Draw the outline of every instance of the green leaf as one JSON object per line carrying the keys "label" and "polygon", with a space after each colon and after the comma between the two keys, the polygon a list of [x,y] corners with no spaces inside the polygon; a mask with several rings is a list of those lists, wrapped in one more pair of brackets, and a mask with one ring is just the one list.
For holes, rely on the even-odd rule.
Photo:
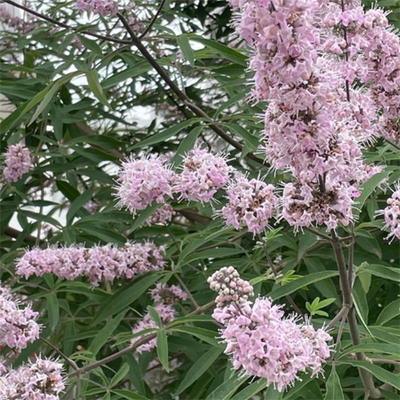
{"label": "green leaf", "polygon": [[234,375],[217,387],[205,400],[228,400],[245,381],[250,378],[247,376],[238,377],[238,373],[234,373]]}
{"label": "green leaf", "polygon": [[297,393],[301,391],[305,386],[309,384],[311,380],[312,380],[310,375],[308,375],[304,377],[303,376],[301,381],[296,381],[296,382],[293,387],[289,389],[283,400],[296,400],[299,398],[298,396],[294,397]]}
{"label": "green leaf", "polygon": [[172,332],[179,332],[186,333],[190,335],[195,336],[200,339],[212,345],[217,347],[221,347],[221,346],[215,338],[218,335],[217,332],[212,331],[202,328],[191,326],[180,326],[178,327],[174,327],[169,330]]}
{"label": "green leaf", "polygon": [[149,400],[148,398],[136,393],[131,390],[121,389],[114,389],[116,390],[112,390],[112,392],[125,399],[132,400]]}
{"label": "green leaf", "polygon": [[169,372],[168,348],[168,343],[166,331],[163,329],[157,332],[157,354],[160,361],[163,367],[166,372]]}
{"label": "green leaf", "polygon": [[163,326],[162,321],[159,314],[158,313],[153,306],[148,306],[147,308],[150,316],[156,323],[156,324],[160,329]]}
{"label": "green leaf", "polygon": [[356,275],[358,276],[358,277],[361,283],[363,289],[365,293],[368,293],[371,283],[371,280],[372,276],[370,272],[366,271],[362,271]]}
{"label": "green leaf", "polygon": [[71,204],[67,213],[67,224],[70,225],[73,219],[76,214],[84,205],[90,201],[93,195],[94,190],[94,186],[91,187],[91,188],[85,191],[74,200]]}
{"label": "green leaf", "polygon": [[335,366],[333,363],[331,373],[326,383],[326,394],[324,398],[324,400],[345,400],[345,399],[340,381],[338,374],[336,372]]}
{"label": "green leaf", "polygon": [[109,316],[114,315],[127,308],[144,293],[160,278],[161,274],[159,272],[154,274],[148,275],[141,279],[133,285],[127,287],[120,290],[115,293],[103,303],[98,314],[93,321],[92,326],[97,324]]}
{"label": "green leaf", "polygon": [[180,48],[187,61],[193,66],[194,64],[194,54],[193,50],[190,45],[189,41],[186,35],[181,35],[177,37],[177,41]]}
{"label": "green leaf", "polygon": [[53,293],[50,293],[46,294],[46,306],[48,313],[49,320],[52,331],[54,331],[58,324],[59,318],[59,304],[58,299],[55,293],[51,292]]}
{"label": "green leaf", "polygon": [[223,57],[235,63],[245,67],[247,66],[247,57],[241,53],[227,46],[213,40],[208,39],[198,36],[194,34],[188,34],[187,37],[191,40],[201,43],[206,46],[215,50]]}
{"label": "green leaf", "polygon": [[142,61],[135,66],[122,71],[116,74],[102,82],[102,88],[108,88],[114,86],[121,82],[134,77],[144,74],[153,68],[147,61]]}
{"label": "green leaf", "polygon": [[[257,394],[261,391],[266,388],[266,379],[262,378],[257,380],[246,387],[234,396],[231,400],[247,400],[251,398]],[[270,394],[266,395],[267,400],[275,400],[271,392]],[[273,388],[272,384],[268,389],[267,392],[270,388],[274,389]],[[277,392],[280,396],[280,393],[276,391],[276,394]],[[280,397],[274,397],[277,399]]]}
{"label": "green leaf", "polygon": [[380,389],[381,394],[381,398],[382,398],[386,400],[398,400],[399,398],[398,392],[395,393],[394,391],[384,390]]}
{"label": "green leaf", "polygon": [[103,89],[99,82],[97,70],[93,69],[91,70],[86,72],[86,76],[88,84],[90,89],[100,102],[105,105],[111,108],[111,107],[103,91]]}
{"label": "green leaf", "polygon": [[310,274],[301,278],[299,278],[294,281],[288,283],[270,292],[269,296],[274,300],[278,299],[294,292],[301,288],[322,280],[333,277],[338,275],[338,272],[330,270],[328,271],[318,272]]}
{"label": "green leaf", "polygon": [[363,263],[359,268],[357,271],[357,275],[360,272],[367,271],[371,273],[372,275],[400,283],[400,270],[392,267],[387,267],[382,265]]}
{"label": "green leaf", "polygon": [[8,130],[14,127],[21,121],[22,117],[40,102],[45,96],[52,86],[50,85],[43,90],[35,95],[30,101],[25,103],[20,107],[14,111],[6,118],[0,123],[0,133],[3,133]]}
{"label": "green leaf", "polygon": [[155,201],[153,203],[144,210],[140,211],[140,213],[136,216],[133,224],[130,230],[130,234],[131,233],[141,227],[149,217],[155,213],[156,211],[161,205]]}
{"label": "green leaf", "polygon": [[400,381],[399,376],[380,367],[371,363],[364,361],[356,361],[340,360],[337,364],[344,365],[352,365],[353,367],[362,368],[372,373],[376,378],[385,383],[387,383],[400,391]]}
{"label": "green leaf", "polygon": [[176,397],[189,387],[201,377],[211,366],[223,351],[223,347],[212,347],[209,351],[202,355],[190,368],[187,372],[180,384],[174,396]]}
{"label": "green leaf", "polygon": [[184,155],[186,155],[194,146],[196,140],[200,134],[204,127],[203,125],[195,127],[189,133],[181,142],[171,162],[174,166],[179,166],[181,163]]}
{"label": "green leaf", "polygon": [[[332,279],[328,279],[323,282],[318,282],[314,284],[323,297],[328,296],[331,298],[335,298],[338,306],[340,305],[339,296],[337,292],[336,287]],[[309,273],[313,273],[325,271],[325,267],[323,263],[320,259],[317,259],[313,257],[307,257],[303,259]]]}
{"label": "green leaf", "polygon": [[127,374],[129,370],[130,367],[129,367],[128,363],[124,363],[120,369],[118,371],[112,378],[109,386],[112,387],[113,387],[119,383]]}
{"label": "green leaf", "polygon": [[49,89],[45,89],[46,93],[31,119],[28,125],[31,125],[37,118],[47,106],[49,104],[53,97],[63,85],[67,83],[74,77],[79,75],[83,73],[83,71],[75,71],[64,76],[60,78],[54,82],[49,85]]}
{"label": "green leaf", "polygon": [[53,126],[54,134],[57,140],[60,141],[63,139],[63,124],[62,115],[59,110],[59,108],[53,106],[50,112],[50,118],[52,126]]}
{"label": "green leaf", "polygon": [[238,135],[244,140],[246,144],[250,149],[252,151],[254,151],[258,148],[259,142],[258,138],[252,135],[245,129],[241,126],[233,123],[225,123],[224,125],[229,127],[232,131]]}
{"label": "green leaf", "polygon": [[56,185],[57,187],[66,198],[72,202],[80,195],[79,191],[67,182],[58,180],[56,180]]}
{"label": "green leaf", "polygon": [[82,43],[86,48],[90,50],[94,53],[100,56],[104,55],[103,54],[101,48],[96,42],[96,41],[88,39],[86,36],[82,35],[78,35],[79,38]]}
{"label": "green leaf", "polygon": [[139,393],[143,395],[147,393],[145,388],[143,376],[143,372],[138,363],[131,352],[130,354],[125,355],[124,358],[128,364],[130,368],[129,373],[129,378],[131,382]]}
{"label": "green leaf", "polygon": [[127,240],[124,236],[111,230],[102,227],[88,226],[85,224],[76,224],[73,226],[79,226],[79,229],[96,237],[107,243],[115,243],[121,245],[125,244]]}
{"label": "green leaf", "polygon": [[382,181],[388,177],[391,171],[389,169],[385,169],[385,170],[372,176],[370,179],[361,185],[361,194],[356,200],[355,205],[353,208],[353,214],[357,216],[360,212],[365,202],[369,196],[373,193],[376,188]]}
{"label": "green leaf", "polygon": [[267,400],[281,400],[283,396],[283,392],[278,392],[278,390],[274,388],[275,387],[271,384],[267,389],[265,393],[264,399]]}
{"label": "green leaf", "polygon": [[149,137],[132,146],[132,149],[140,148],[158,143],[163,142],[169,139],[187,127],[195,123],[199,122],[202,118],[191,118],[191,119],[179,123],[163,131]]}
{"label": "green leaf", "polygon": [[400,345],[396,344],[380,343],[371,342],[369,343],[365,343],[349,347],[344,350],[340,354],[339,359],[346,355],[350,353],[362,352],[367,353],[386,353],[393,356],[400,358]]}
{"label": "green leaf", "polygon": [[56,220],[48,215],[41,214],[26,210],[17,210],[18,214],[23,216],[37,220],[46,222],[52,225],[57,227],[62,228],[61,224]]}
{"label": "green leaf", "polygon": [[95,357],[105,343],[109,340],[114,331],[117,329],[121,322],[127,311],[128,310],[124,310],[114,318],[110,321],[106,323],[106,324],[98,333],[91,343],[88,350],[93,353]]}
{"label": "green leaf", "polygon": [[391,320],[399,315],[400,315],[400,299],[396,299],[386,306],[382,311],[378,317],[376,323],[378,325],[382,325]]}
{"label": "green leaf", "polygon": [[228,101],[224,102],[215,112],[213,118],[216,119],[218,118],[219,114],[227,108],[228,108],[233,105],[237,105],[237,103],[241,100],[248,94],[248,90],[243,90],[242,92],[238,93],[233,96],[230,97]]}

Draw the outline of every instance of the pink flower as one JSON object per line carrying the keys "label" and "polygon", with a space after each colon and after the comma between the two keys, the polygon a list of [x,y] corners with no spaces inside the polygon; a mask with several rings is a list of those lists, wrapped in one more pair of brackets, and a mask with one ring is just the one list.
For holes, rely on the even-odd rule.
{"label": "pink flower", "polygon": [[79,11],[85,11],[92,12],[95,14],[99,14],[103,16],[111,16],[115,15],[118,11],[118,6],[117,2],[110,0],[77,0],[76,5]]}
{"label": "pink flower", "polygon": [[239,230],[243,224],[247,227],[248,231],[256,234],[262,232],[268,225],[269,220],[272,216],[277,206],[277,198],[274,194],[274,186],[255,179],[248,180],[245,176],[239,175],[230,185],[227,190],[228,204],[222,208],[221,213],[227,224]]}
{"label": "pink flower", "polygon": [[23,275],[27,278],[32,275],[41,276],[45,273],[52,273],[59,277],[72,280],[80,276],[86,276],[93,285],[97,285],[101,282],[114,280],[116,278],[124,278],[131,279],[137,274],[144,274],[150,271],[163,269],[165,262],[163,258],[164,248],[158,247],[152,243],[132,243],[128,242],[122,247],[118,247],[110,244],[103,246],[95,246],[91,248],[85,248],[81,246],[74,246],[58,248],[54,247],[50,247],[46,249],[35,248],[25,253],[21,258],[17,260],[17,274]]}
{"label": "pink flower", "polygon": [[183,161],[183,169],[181,173],[176,176],[176,183],[173,188],[174,192],[179,192],[182,199],[193,201],[210,202],[217,190],[222,188],[229,182],[231,169],[227,164],[224,157],[211,154],[208,150],[197,147],[190,151]]}
{"label": "pink flower", "polygon": [[118,182],[116,197],[119,198],[118,207],[126,207],[131,213],[135,214],[137,210],[143,210],[155,201],[160,204],[164,203],[164,196],[172,197],[171,183],[174,178],[173,172],[166,168],[163,162],[160,158],[152,159],[148,159],[144,158],[135,160],[133,157],[127,161],[122,163],[122,168],[119,173]]}
{"label": "pink flower", "polygon": [[[234,289],[229,302],[219,304],[213,313],[213,318],[225,326],[220,330],[222,339],[226,342],[225,353],[231,355],[233,367],[237,370],[241,369],[249,375],[265,378],[268,386],[274,384],[280,392],[300,379],[298,374],[311,370],[313,376],[323,372],[322,367],[324,362],[330,355],[331,350],[327,342],[333,339],[323,329],[315,330],[309,323],[301,324],[295,316],[285,318],[280,306],[273,305],[271,299],[263,297],[257,298],[253,304],[245,298],[241,301],[232,301],[232,295],[243,293]],[[240,278],[236,270],[231,267],[225,267],[209,278],[210,287],[220,293],[219,298],[232,282],[238,283]]]}
{"label": "pink flower", "polygon": [[386,238],[392,241],[395,237],[400,240],[400,182],[395,183],[395,190],[390,198],[387,199],[388,206],[383,210],[379,210],[376,215],[384,215],[385,224],[384,228],[390,230],[390,232]]}
{"label": "pink flower", "polygon": [[[175,318],[176,312],[172,305],[160,303],[154,307],[160,317],[163,324],[167,324]],[[148,312],[134,327],[132,330],[132,333],[138,333],[146,329],[153,328],[157,328],[157,325]],[[140,353],[152,350],[156,346],[157,342],[157,338],[155,338],[139,346],[135,350]],[[134,344],[145,335],[140,335],[133,339],[131,343]]]}
{"label": "pink flower", "polygon": [[152,298],[155,303],[159,303],[172,304],[180,300],[187,300],[187,293],[178,286],[174,285],[169,286],[164,283],[157,283],[156,288],[151,290],[150,289],[150,293]]}
{"label": "pink flower", "polygon": [[11,145],[6,153],[5,166],[3,173],[4,178],[9,181],[17,182],[24,174],[28,172],[33,168],[29,149],[20,144],[15,145]]}
{"label": "pink flower", "polygon": [[167,225],[172,219],[175,214],[175,212],[171,205],[168,204],[164,204],[156,210],[154,214],[149,217],[145,222],[146,225],[150,226],[154,224],[165,225]]}
{"label": "pink flower", "polygon": [[12,296],[9,290],[0,286],[0,341],[10,347],[19,350],[26,348],[29,342],[33,342],[39,338],[40,326],[36,323],[36,319],[39,313],[32,310],[29,304],[23,309],[18,300]]}
{"label": "pink flower", "polygon": [[62,375],[63,369],[63,364],[47,359],[37,358],[36,361],[29,364],[25,364],[14,370],[10,370],[4,375],[0,377],[0,400],[16,399],[37,400],[59,400],[59,395],[65,387],[64,380]]}

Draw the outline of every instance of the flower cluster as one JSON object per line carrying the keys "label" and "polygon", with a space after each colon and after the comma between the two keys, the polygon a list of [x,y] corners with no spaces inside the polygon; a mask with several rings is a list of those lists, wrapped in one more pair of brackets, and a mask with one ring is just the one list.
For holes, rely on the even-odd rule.
{"label": "flower cluster", "polygon": [[[155,303],[154,308],[156,310],[160,317],[162,324],[167,324],[173,320],[176,315],[176,311],[172,305],[180,300],[186,300],[187,294],[178,286],[174,285],[170,286],[162,283],[158,283],[155,289],[150,290],[150,293]],[[157,324],[151,316],[150,313],[146,313],[142,320],[141,320],[132,328],[132,333],[136,334],[141,332],[146,329],[157,328]],[[157,339],[155,338],[137,347],[136,350],[139,353],[149,351],[155,347],[157,343]],[[134,338],[131,343],[134,344],[141,339],[145,335],[141,334]]]}
{"label": "flower cluster", "polygon": [[154,224],[167,225],[172,219],[175,214],[175,212],[171,205],[167,204],[163,204],[162,206],[157,209],[155,213],[148,218],[145,222],[146,225],[150,226]]}
{"label": "flower cluster", "polygon": [[343,67],[342,72],[351,85],[356,79],[370,87],[372,97],[383,115],[380,133],[387,138],[396,142],[400,143],[400,128],[396,122],[400,111],[400,72],[398,67],[400,60],[400,38],[397,32],[391,27],[387,18],[387,13],[383,10],[375,8],[365,11],[359,1],[343,11],[339,5],[331,2],[323,21],[324,26],[334,29],[336,33],[346,30],[347,44],[343,36],[331,35],[324,45],[325,50],[340,55],[346,53],[348,61]]}
{"label": "flower cluster", "polygon": [[274,189],[273,185],[267,184],[260,180],[254,179],[249,180],[240,174],[230,185],[227,189],[228,204],[223,207],[221,211],[222,216],[228,225],[232,225],[237,231],[243,225],[247,226],[248,231],[257,234],[262,232],[264,228],[268,226],[269,219],[272,217],[277,205],[277,197],[273,194]]}
{"label": "flower cluster", "polygon": [[385,224],[385,228],[390,230],[388,237],[389,239],[393,240],[395,237],[400,240],[400,182],[398,182],[395,187],[395,190],[392,195],[387,201],[388,206],[384,210],[380,210],[376,213],[379,215],[384,215]]}
{"label": "flower cluster", "polygon": [[35,248],[25,253],[17,262],[17,274],[23,275],[27,278],[32,275],[41,276],[46,273],[52,273],[59,277],[72,280],[80,276],[86,276],[93,285],[97,285],[103,281],[111,281],[116,278],[124,278],[131,279],[137,274],[144,274],[152,270],[159,270],[163,268],[165,263],[162,254],[164,250],[162,247],[158,247],[152,243],[132,243],[128,242],[122,247],[118,247],[110,244],[103,246],[95,246],[91,248],[86,248],[79,246],[61,247],[63,248],[51,247],[45,249]]}
{"label": "flower cluster", "polygon": [[110,0],[77,0],[76,5],[79,11],[87,11],[92,12],[95,14],[99,14],[103,16],[111,16],[115,15],[118,11],[118,5],[116,1]]}
{"label": "flower cluster", "polygon": [[[254,303],[249,301],[228,303],[224,306],[216,308],[213,313],[213,318],[224,326],[221,330],[221,336],[226,344],[225,354],[231,354],[234,370],[242,369],[247,374],[267,379],[267,386],[273,383],[280,392],[300,379],[297,374],[311,370],[313,377],[322,371],[323,362],[330,356],[330,348],[327,343],[333,338],[322,329],[315,330],[309,323],[301,324],[295,316],[285,318],[280,306],[273,305],[269,298],[257,298]],[[210,285],[214,286],[216,281],[212,280]]]}
{"label": "flower cluster", "polygon": [[138,210],[143,210],[155,201],[163,205],[146,222],[146,224],[159,223],[164,224],[172,218],[174,211],[170,205],[165,204],[166,197],[172,198],[174,192],[179,193],[180,199],[192,201],[210,202],[217,190],[226,186],[229,182],[231,169],[227,164],[225,158],[220,155],[214,155],[207,150],[196,147],[184,157],[182,170],[180,174],[176,174],[166,165],[166,161],[160,157],[156,158],[144,158],[136,159],[132,158],[124,162],[118,176],[115,196],[119,199],[117,206],[126,208],[135,215]]}
{"label": "flower cluster", "polygon": [[242,304],[248,302],[248,297],[254,295],[253,288],[249,282],[241,279],[237,270],[231,266],[229,267],[224,267],[217,271],[210,277],[207,280],[212,290],[218,292],[218,295],[216,299],[217,307],[221,308],[233,303]]}
{"label": "flower cluster", "polygon": [[[282,201],[284,206],[283,217],[297,228],[315,223],[325,225],[329,229],[335,229],[339,223],[348,224],[353,218],[351,205],[359,194],[359,186],[380,168],[367,168],[362,159],[362,148],[382,131],[381,105],[376,98],[376,91],[373,87],[355,88],[351,86],[355,78],[350,79],[351,62],[365,44],[354,41],[360,47],[354,50],[344,50],[354,42],[351,33],[355,21],[362,14],[370,22],[366,24],[370,30],[376,25],[375,19],[381,23],[383,18],[375,9],[365,14],[357,1],[344,3],[349,10],[343,10],[337,2],[309,0],[285,1],[231,0],[232,7],[240,11],[237,29],[240,35],[254,51],[250,66],[254,71],[255,88],[253,94],[256,101],[269,100],[265,116],[264,150],[273,167],[291,171],[295,181],[285,187]],[[369,76],[374,67],[365,62],[356,68]],[[396,76],[393,82],[397,82],[398,69],[394,70],[395,61],[390,61],[389,73]],[[368,45],[365,49],[370,57],[380,57],[376,53],[370,52]],[[364,83],[371,83],[371,79],[359,77]],[[346,42],[344,32],[349,33],[350,43]],[[349,58],[341,55],[346,51],[351,52]],[[379,70],[374,69],[373,83]],[[389,85],[393,95],[394,87]],[[386,104],[389,110],[393,105]]]}
{"label": "flower cluster", "polygon": [[224,157],[213,155],[205,149],[197,147],[188,153],[188,154],[183,160],[183,170],[176,178],[176,183],[174,186],[174,191],[179,192],[182,199],[193,201],[209,202],[212,198],[218,189],[222,188],[228,184],[230,177],[231,168],[228,166]]}
{"label": "flower cluster", "polygon": [[65,387],[64,383],[64,379],[62,375],[63,367],[61,363],[47,359],[38,358],[30,364],[25,364],[16,369],[0,374],[0,400],[20,399],[31,400],[59,400],[59,395]]}
{"label": "flower cluster", "polygon": [[32,168],[32,163],[29,149],[20,144],[16,144],[9,147],[5,156],[5,167],[3,173],[4,178],[8,181],[17,182],[25,173],[29,172]]}
{"label": "flower cluster", "polygon": [[150,293],[152,298],[155,303],[160,303],[171,304],[175,303],[180,300],[187,300],[187,293],[180,288],[179,286],[175,285],[170,286],[164,283],[157,283],[156,288],[151,290]]}
{"label": "flower cluster", "polygon": [[0,286],[0,343],[4,343],[10,347],[19,350],[26,348],[29,342],[32,342],[39,338],[40,326],[36,321],[39,312],[34,312],[29,304],[25,307],[22,307],[17,299],[13,297],[8,289]]}
{"label": "flower cluster", "polygon": [[0,4],[0,22],[7,25],[14,30],[25,34],[29,33],[37,27],[37,22],[33,22],[33,19],[31,15],[28,15],[26,21],[20,17],[12,16],[9,12],[4,4]]}
{"label": "flower cluster", "polygon": [[336,229],[340,221],[345,227],[350,223],[349,217],[352,213],[352,207],[353,201],[347,188],[339,184],[333,185],[325,184],[325,188],[323,191],[316,185],[297,182],[285,184],[282,199],[282,204],[283,208],[282,215],[288,223],[296,228],[310,226],[313,221],[320,225],[325,224],[328,229]]}
{"label": "flower cluster", "polygon": [[172,197],[172,192],[171,183],[174,178],[174,173],[166,167],[164,163],[160,158],[152,159],[143,158],[141,159],[131,159],[123,163],[117,180],[119,184],[116,188],[117,192],[115,196],[119,198],[118,206],[127,208],[131,213],[135,214],[137,210],[143,210],[155,201],[160,204],[164,203],[164,196]]}

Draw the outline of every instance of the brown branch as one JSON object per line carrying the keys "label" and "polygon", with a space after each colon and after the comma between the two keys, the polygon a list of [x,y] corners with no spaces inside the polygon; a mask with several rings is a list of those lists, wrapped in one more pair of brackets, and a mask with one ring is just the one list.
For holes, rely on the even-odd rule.
{"label": "brown branch", "polygon": [[140,34],[139,39],[143,39],[150,31],[153,26],[155,23],[158,17],[161,12],[166,0],[162,0],[158,8],[156,13],[153,17],[148,25],[141,35]]}
{"label": "brown branch", "polygon": [[[23,234],[22,233],[22,232],[16,230],[16,229],[8,227],[4,233],[8,236],[9,236],[15,239],[18,239],[19,235]],[[24,238],[24,242],[27,243],[31,244],[35,244],[36,240],[37,239],[33,236],[29,235],[25,237]]]}
{"label": "brown branch", "polygon": [[[82,375],[95,369],[105,364],[115,360],[123,356],[132,352],[140,346],[155,338],[157,335],[157,333],[151,333],[144,336],[132,344],[118,352],[111,355],[95,362],[78,369],[69,374],[69,377],[77,376],[78,375]],[[186,315],[188,316],[200,314],[207,310],[215,305],[215,301],[212,301],[202,306],[197,308],[192,312]]]}
{"label": "brown branch", "polygon": [[[242,152],[243,146],[235,140],[228,134],[201,109],[191,102],[187,95],[181,91],[177,85],[172,81],[167,73],[156,61],[141,42],[131,28],[129,24],[122,14],[118,13],[117,15],[125,27],[132,39],[132,42],[164,81],[170,88],[183,102],[191,110],[199,117],[206,119],[209,123],[210,128],[219,136],[236,149]],[[248,152],[247,156],[254,161],[262,165],[266,165],[265,161]]]}
{"label": "brown branch", "polygon": [[7,3],[17,8],[21,9],[30,14],[34,15],[39,18],[58,26],[74,31],[77,33],[86,34],[84,35],[92,36],[105,41],[117,43],[122,44],[132,44],[130,41],[126,40],[115,39],[115,38],[102,35],[91,32],[86,30],[80,31],[76,28],[69,26],[69,25],[42,14],[29,8],[17,3],[12,0],[3,0],[4,3]]}

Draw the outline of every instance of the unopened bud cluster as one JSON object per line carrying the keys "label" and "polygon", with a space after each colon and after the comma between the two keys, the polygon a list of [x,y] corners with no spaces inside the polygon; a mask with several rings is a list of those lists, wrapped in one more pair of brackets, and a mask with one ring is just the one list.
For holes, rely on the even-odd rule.
{"label": "unopened bud cluster", "polygon": [[248,302],[248,297],[254,295],[253,288],[249,282],[242,279],[236,269],[231,266],[229,267],[223,267],[206,280],[209,284],[211,289],[219,293],[218,294],[216,301],[218,307],[224,307],[233,302],[242,304]]}

